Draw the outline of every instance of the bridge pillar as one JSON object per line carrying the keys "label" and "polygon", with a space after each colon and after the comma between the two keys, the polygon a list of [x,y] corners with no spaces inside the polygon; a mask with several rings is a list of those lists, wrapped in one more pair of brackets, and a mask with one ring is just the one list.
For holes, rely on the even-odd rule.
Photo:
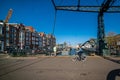
{"label": "bridge pillar", "polygon": [[104,22],[103,13],[99,13],[98,16],[98,26],[97,39],[97,49],[98,55],[101,55],[102,57],[103,53],[103,49],[104,50],[106,45],[105,42],[105,35],[104,26]]}

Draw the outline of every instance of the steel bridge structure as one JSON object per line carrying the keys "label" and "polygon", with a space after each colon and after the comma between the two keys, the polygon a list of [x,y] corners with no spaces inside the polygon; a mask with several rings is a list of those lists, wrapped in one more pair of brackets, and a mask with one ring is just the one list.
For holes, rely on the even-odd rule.
{"label": "steel bridge structure", "polygon": [[[78,3],[76,5],[72,5],[72,1],[70,0],[71,5],[60,5],[56,4],[56,1],[59,1],[57,0],[51,0],[54,6],[55,12],[55,16],[53,30],[53,35],[54,33],[55,24],[56,18],[56,14],[57,10],[69,11],[80,12],[85,12],[98,13],[98,19],[97,34],[97,51],[99,55],[103,55],[103,53],[104,55],[103,50],[107,48],[106,45],[107,45],[105,41],[105,32],[104,27],[105,29],[104,22],[104,13],[120,13],[120,0],[101,0],[100,4],[99,6],[98,0],[91,0],[95,3],[96,1],[97,5],[82,5],[82,0],[76,0],[76,2]],[[63,1],[65,1],[67,0],[63,0]],[[62,1],[62,0],[61,0],[61,3]],[[75,0],[72,0],[74,1],[75,1]]]}

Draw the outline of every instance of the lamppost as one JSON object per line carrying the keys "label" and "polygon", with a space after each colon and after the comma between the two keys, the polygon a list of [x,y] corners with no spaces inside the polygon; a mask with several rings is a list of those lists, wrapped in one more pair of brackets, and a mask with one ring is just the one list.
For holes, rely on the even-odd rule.
{"label": "lamppost", "polygon": [[21,45],[20,43],[21,47],[20,46],[21,50],[23,49],[22,38],[23,37],[22,34],[23,34],[22,31],[22,29],[20,34],[21,36]]}

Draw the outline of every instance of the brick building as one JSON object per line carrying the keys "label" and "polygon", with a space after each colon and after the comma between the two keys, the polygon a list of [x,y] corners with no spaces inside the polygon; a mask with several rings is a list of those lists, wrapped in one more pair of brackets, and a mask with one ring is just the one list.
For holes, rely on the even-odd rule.
{"label": "brick building", "polygon": [[3,22],[0,22],[0,52],[3,52],[4,50],[4,39],[3,28],[3,24],[4,26]]}
{"label": "brick building", "polygon": [[8,51],[9,52],[13,49],[17,48],[18,40],[18,31],[17,31],[19,27],[19,25],[15,23],[9,23],[5,24],[5,26],[3,27],[4,39],[4,51]]}
{"label": "brick building", "polygon": [[56,40],[54,36],[52,34],[48,34],[47,36],[46,34],[47,40],[46,44],[49,50],[53,50],[53,48],[56,44]]}
{"label": "brick building", "polygon": [[39,45],[39,44],[41,40],[41,36],[39,36],[38,32],[36,32],[32,26],[26,26],[26,41],[25,41],[28,48],[28,45],[30,49],[35,49],[33,50],[40,49],[38,48],[42,45]]}
{"label": "brick building", "polygon": [[18,45],[17,43],[18,46],[18,49],[25,49],[25,26],[23,24],[19,24],[19,26],[17,32],[18,38],[17,36],[18,41]]}
{"label": "brick building", "polygon": [[56,44],[56,40],[55,37],[49,34],[47,35],[43,32],[37,33],[39,32],[36,32],[32,26],[25,26],[22,24],[12,23],[8,23],[4,24],[3,22],[0,22],[0,51],[4,51],[11,52],[16,49],[17,50],[28,50],[26,49],[31,50],[47,50],[49,46],[52,49],[55,44]]}
{"label": "brick building", "polygon": [[25,27],[25,49],[32,49],[30,48],[31,42],[31,31]]}
{"label": "brick building", "polygon": [[41,36],[42,48],[42,49],[46,49],[47,47],[47,38],[45,33],[44,32],[40,32],[39,35]]}

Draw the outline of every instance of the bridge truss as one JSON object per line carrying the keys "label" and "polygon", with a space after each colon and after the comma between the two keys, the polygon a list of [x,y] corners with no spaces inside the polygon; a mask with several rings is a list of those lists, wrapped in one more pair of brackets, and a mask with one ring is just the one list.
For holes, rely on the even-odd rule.
{"label": "bridge truss", "polygon": [[[120,13],[120,0],[51,0],[54,6],[55,10],[55,21],[56,19],[56,11],[59,10],[68,11],[81,12],[85,12],[98,13],[98,25],[97,29],[98,27],[97,36],[97,51],[99,55],[103,55],[104,54],[103,51],[106,47],[105,37],[105,33],[104,28],[105,28],[104,23],[104,13]],[[88,4],[81,3],[83,2],[86,1],[86,3],[90,3]],[[64,4],[58,4],[59,1],[62,3]],[[53,32],[54,34],[54,30],[55,24],[53,28]],[[92,5],[92,3],[97,3],[94,5]]]}

